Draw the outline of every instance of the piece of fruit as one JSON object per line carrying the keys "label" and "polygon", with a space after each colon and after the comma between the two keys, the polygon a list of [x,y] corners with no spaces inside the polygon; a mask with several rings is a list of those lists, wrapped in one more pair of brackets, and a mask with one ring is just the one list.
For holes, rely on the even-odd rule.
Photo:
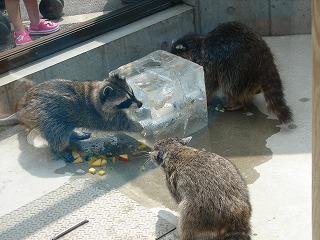
{"label": "piece of fruit", "polygon": [[100,170],[99,169],[98,174],[101,176],[105,175],[105,171],[104,170]]}
{"label": "piece of fruit", "polygon": [[138,152],[133,152],[132,151],[131,156],[136,157],[139,155]]}
{"label": "piece of fruit", "polygon": [[99,158],[97,160],[91,163],[89,163],[90,166],[101,167],[106,165],[107,164],[107,160]]}
{"label": "piece of fruit", "polygon": [[82,157],[79,157],[72,162],[74,163],[83,163],[84,162]]}
{"label": "piece of fruit", "polygon": [[73,159],[78,159],[80,156],[77,150],[72,150],[72,156],[75,158]]}
{"label": "piece of fruit", "polygon": [[146,149],[148,147],[146,145],[142,143],[143,144],[141,144],[136,148],[141,151]]}
{"label": "piece of fruit", "polygon": [[120,157],[119,158],[121,161],[128,162],[128,155],[126,154],[122,154],[118,156]]}
{"label": "piece of fruit", "polygon": [[94,175],[95,173],[96,175],[96,171],[95,168],[89,168],[88,172]]}
{"label": "piece of fruit", "polygon": [[141,166],[140,169],[141,171],[145,171],[147,169],[143,166]]}
{"label": "piece of fruit", "polygon": [[92,165],[92,163],[96,161],[98,158],[96,157],[90,157],[88,161],[88,164],[91,165]]}

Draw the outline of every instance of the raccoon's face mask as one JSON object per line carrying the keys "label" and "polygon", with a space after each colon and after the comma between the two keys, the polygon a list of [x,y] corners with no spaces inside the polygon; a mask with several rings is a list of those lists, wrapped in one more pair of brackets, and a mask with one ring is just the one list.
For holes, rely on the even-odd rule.
{"label": "raccoon's face mask", "polygon": [[110,105],[112,102],[116,109],[137,108],[139,108],[142,106],[142,102],[137,99],[134,94],[132,89],[128,86],[125,87],[114,83],[112,83],[104,88],[101,95],[102,95],[101,101],[109,105]]}
{"label": "raccoon's face mask", "polygon": [[132,107],[136,107],[138,108],[142,107],[142,102],[136,99],[136,98],[131,88],[130,91],[131,92],[124,90],[127,94],[128,96],[128,98],[120,103],[121,104],[119,104],[115,106],[119,109],[123,109]]}

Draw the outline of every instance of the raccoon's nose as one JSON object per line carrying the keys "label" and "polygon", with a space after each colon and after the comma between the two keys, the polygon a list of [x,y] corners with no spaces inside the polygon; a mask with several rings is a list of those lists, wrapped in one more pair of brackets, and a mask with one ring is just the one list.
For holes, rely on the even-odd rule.
{"label": "raccoon's nose", "polygon": [[141,103],[143,102],[137,101],[136,103],[138,108],[141,108],[143,104]]}

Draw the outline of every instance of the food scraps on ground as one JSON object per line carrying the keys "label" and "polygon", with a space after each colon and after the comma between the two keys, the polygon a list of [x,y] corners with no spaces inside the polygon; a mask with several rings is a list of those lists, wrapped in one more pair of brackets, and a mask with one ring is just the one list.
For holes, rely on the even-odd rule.
{"label": "food scraps on ground", "polygon": [[136,148],[141,151],[146,149],[148,147],[146,145],[142,143],[143,144],[141,144]]}
{"label": "food scraps on ground", "polygon": [[145,171],[147,169],[143,166],[141,166],[140,169],[141,171]]}
{"label": "food scraps on ground", "polygon": [[78,159],[80,156],[77,150],[72,150],[72,155],[74,159]]}
{"label": "food scraps on ground", "polygon": [[98,174],[101,176],[105,175],[105,171],[101,169],[101,170],[98,171]]}
{"label": "food scraps on ground", "polygon": [[82,157],[80,157],[76,158],[73,162],[74,163],[83,163],[84,161]]}
{"label": "food scraps on ground", "polygon": [[218,104],[217,105],[215,108],[215,110],[221,112],[225,112],[225,108],[222,106],[224,105]]}
{"label": "food scraps on ground", "polygon": [[88,172],[94,175],[95,173],[96,175],[96,169],[94,168],[89,168]]}
{"label": "food scraps on ground", "polygon": [[131,156],[136,157],[139,155],[138,152],[133,152],[132,151]]}
{"label": "food scraps on ground", "polygon": [[107,160],[102,158],[91,157],[88,162],[88,163],[90,166],[101,167],[105,166],[107,164]]}
{"label": "food scraps on ground", "polygon": [[120,157],[119,158],[121,161],[128,162],[128,155],[126,154],[122,154],[118,156]]}

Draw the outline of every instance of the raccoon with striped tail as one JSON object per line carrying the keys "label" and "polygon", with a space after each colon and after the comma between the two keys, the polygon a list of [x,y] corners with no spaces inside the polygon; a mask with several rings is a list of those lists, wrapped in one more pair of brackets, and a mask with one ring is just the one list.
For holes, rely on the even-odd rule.
{"label": "raccoon with striped tail", "polygon": [[274,113],[281,123],[289,123],[293,121],[293,115],[291,109],[287,106],[283,91],[283,85],[271,51],[269,47],[263,39],[253,30],[241,23],[237,22],[227,22],[220,25],[206,35],[188,34],[174,42],[171,48],[172,53],[201,65],[204,69],[207,98],[209,103],[219,89],[227,97],[226,110],[235,110],[240,109],[249,104],[257,93],[263,92],[268,110]]}
{"label": "raccoon with striped tail", "polygon": [[85,139],[90,137],[90,133],[77,131],[77,128],[82,128],[105,131],[118,131],[139,132],[143,130],[141,125],[128,117],[124,109],[140,107],[143,105],[135,96],[131,88],[124,79],[121,79],[116,75],[101,81],[87,81],[83,82],[71,80],[57,79],[47,81],[36,85],[27,91],[18,103],[14,114],[4,119],[0,119],[0,126],[16,124],[22,124],[29,130],[38,129],[41,135],[48,143],[54,152],[61,153],[68,147],[71,140],[78,140]]}

